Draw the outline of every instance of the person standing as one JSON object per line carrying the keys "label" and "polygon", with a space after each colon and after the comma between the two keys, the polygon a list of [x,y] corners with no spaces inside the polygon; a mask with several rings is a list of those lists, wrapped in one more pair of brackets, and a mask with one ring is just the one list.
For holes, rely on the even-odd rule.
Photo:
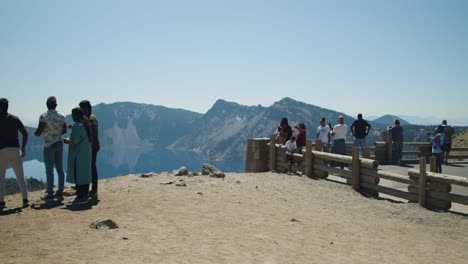
{"label": "person standing", "polygon": [[321,140],[322,144],[322,151],[327,152],[329,151],[328,144],[329,146],[330,138],[330,127],[326,125],[326,121],[325,117],[322,117],[320,120],[320,124],[317,129],[317,134],[316,138],[317,140]]}
{"label": "person standing", "polygon": [[455,133],[454,127],[447,125],[447,120],[443,120],[442,122],[442,126],[443,132],[445,136],[445,140],[443,146],[442,145],[443,154],[443,158],[445,158],[445,164],[448,165],[448,157],[451,151],[452,145],[452,137]]}
{"label": "person standing", "polygon": [[298,124],[300,125],[295,126],[295,129],[297,129],[296,138],[296,143],[298,150],[299,148],[299,153],[302,153],[302,148],[306,146],[306,144],[307,134],[305,125],[302,123]]}
{"label": "person standing", "polygon": [[64,143],[69,144],[68,158],[67,163],[67,182],[74,184],[76,184],[76,190],[77,196],[73,203],[74,204],[87,204],[89,188],[92,178],[92,170],[91,161],[92,157],[91,134],[87,127],[84,123],[87,122],[81,109],[76,107],[72,111],[72,116],[74,123],[69,139],[64,139]]}
{"label": "person standing", "polygon": [[404,130],[403,129],[400,125],[400,120],[395,118],[394,122],[394,126],[389,126],[387,130],[391,133],[393,142],[393,155],[395,164],[399,165],[403,164],[401,162],[403,145],[403,141],[404,139],[403,134]]}
{"label": "person standing", "polygon": [[293,136],[292,138],[285,143],[286,153],[286,158],[288,165],[288,174],[291,174],[292,172],[292,167],[295,163],[294,153],[297,148],[296,141],[295,143],[296,138]]}
{"label": "person standing", "polygon": [[[292,130],[291,126],[288,123],[288,118],[285,117],[281,120],[280,124],[282,136],[284,136],[284,142],[281,142],[279,143],[284,145],[284,144],[291,139],[293,133]],[[280,137],[281,139],[281,136]]]}
{"label": "person standing", "polygon": [[[344,118],[343,116],[339,116],[338,120],[338,124],[334,126],[333,131],[332,129],[331,135],[335,137],[334,138],[333,144],[331,148],[331,152],[333,153],[342,155],[346,155],[346,136],[348,129],[348,128],[344,123]],[[335,163],[332,163],[332,166],[338,166],[342,169],[344,168],[344,164],[339,162]]]}
{"label": "person standing", "polygon": [[90,101],[84,100],[79,103],[79,105],[83,112],[85,116],[88,120],[91,132],[92,152],[92,188],[90,194],[93,197],[97,198],[98,194],[98,175],[97,168],[96,164],[97,154],[100,149],[100,146],[98,130],[98,121],[96,117],[92,112],[92,107]]}
{"label": "person standing", "polygon": [[[34,134],[35,136],[39,136],[43,135],[44,139],[44,149],[43,151],[44,161],[47,179],[47,185],[46,194],[40,199],[47,200],[51,200],[55,198],[59,199],[63,199],[64,182],[65,176],[63,169],[63,148],[62,135],[67,132],[67,128],[65,119],[61,114],[56,111],[57,103],[56,97],[51,96],[47,99],[46,104],[48,111],[41,115],[39,119],[39,124]],[[54,197],[54,165],[58,175],[58,189]]]}
{"label": "person standing", "polygon": [[[15,173],[19,188],[22,194],[23,207],[27,207],[29,203],[28,199],[27,184],[24,175],[22,158],[26,155],[26,147],[28,139],[28,134],[24,126],[18,117],[8,113],[8,108],[9,104],[8,100],[4,98],[0,98],[0,174],[0,209],[7,207],[4,200],[5,190],[5,177],[8,164],[11,166]],[[18,137],[18,130],[22,135],[22,143],[20,148]]]}
{"label": "person standing", "polygon": [[363,118],[361,113],[359,113],[356,120],[354,121],[350,127],[351,132],[352,134],[355,138],[354,145],[356,147],[360,147],[361,151],[361,155],[363,155],[364,151],[364,147],[366,146],[366,142],[365,138],[369,133],[371,129],[371,125],[365,120]]}
{"label": "person standing", "polygon": [[444,143],[445,136],[443,130],[443,126],[439,125],[434,132],[434,136],[431,136],[430,138],[432,145],[432,156],[436,157],[436,173],[442,173],[443,150],[442,147]]}

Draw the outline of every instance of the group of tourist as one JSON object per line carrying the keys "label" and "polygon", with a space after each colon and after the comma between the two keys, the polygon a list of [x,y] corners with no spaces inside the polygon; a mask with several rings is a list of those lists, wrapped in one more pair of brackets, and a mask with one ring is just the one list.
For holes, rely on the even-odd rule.
{"label": "group of tourist", "polygon": [[[91,103],[86,100],[81,101],[78,107],[72,109],[71,114],[74,124],[67,126],[64,116],[57,112],[57,99],[52,96],[46,100],[47,111],[39,117],[39,123],[34,135],[44,137],[44,147],[43,151],[46,176],[46,192],[41,199],[45,201],[63,200],[65,176],[63,168],[63,144],[69,144],[67,164],[67,174],[66,181],[76,186],[76,197],[72,204],[84,204],[88,202],[89,197],[97,199],[98,188],[97,183],[98,177],[96,163],[97,152],[100,148],[98,137],[98,121],[92,113]],[[13,168],[22,196],[24,208],[29,205],[27,186],[23,170],[22,159],[26,154],[26,147],[28,139],[28,133],[19,118],[7,112],[9,104],[8,99],[0,98],[0,209],[7,207],[4,200],[5,188],[5,176],[8,163]],[[58,184],[57,189],[54,193],[54,167],[58,176]],[[62,139],[62,135],[66,134],[69,128],[71,130],[70,137]],[[22,133],[22,141],[19,145],[18,132]],[[88,190],[92,182],[91,192]]]}
{"label": "group of tourist", "polygon": [[[288,164],[288,173],[292,173],[292,166],[295,162],[294,153],[297,149],[301,153],[306,144],[306,126],[302,123],[294,126],[296,132],[294,137],[293,128],[288,124],[288,120],[285,116],[281,121],[275,133],[275,136],[277,143],[285,145],[286,151],[286,160]],[[338,124],[332,127],[330,122],[327,127],[325,117],[321,117],[317,131],[316,139],[321,141],[322,145],[322,151],[326,152],[330,149],[331,153],[346,155],[346,136],[349,128],[344,123],[344,117],[340,116],[338,119]],[[365,137],[370,133],[371,126],[367,121],[362,118],[362,114],[358,114],[358,119],[353,122],[351,126],[351,132],[355,139],[355,146],[360,146],[362,152],[365,145]],[[339,166],[343,169],[343,164],[337,163],[331,163],[332,166]],[[333,143],[330,142],[331,137],[333,137]],[[331,143],[331,149],[329,147]]]}
{"label": "group of tourist", "polygon": [[[344,117],[339,115],[336,126],[332,126],[330,122],[327,127],[325,116],[320,119],[317,131],[316,139],[321,141],[323,151],[337,154],[346,155],[346,137],[348,132],[348,128],[344,121]],[[292,173],[292,166],[295,162],[294,157],[294,153],[297,149],[301,153],[303,148],[306,144],[306,126],[302,123],[293,127],[296,131],[295,136],[292,127],[288,124],[288,120],[285,116],[281,121],[275,133],[276,143],[285,145],[286,151],[286,160],[288,164],[288,173]],[[455,132],[453,127],[447,125],[447,121],[443,120],[441,125],[436,128],[433,135],[429,137],[432,145],[432,155],[436,157],[437,168],[436,172],[442,173],[441,165],[445,156],[445,163],[448,164],[448,157],[451,150],[451,139]],[[360,112],[349,128],[351,133],[354,138],[354,146],[360,148],[362,156],[366,145],[366,138],[371,131],[372,126],[363,117]],[[395,119],[393,125],[386,127],[392,138],[393,156],[394,163],[397,165],[402,165],[402,153],[404,137],[404,130],[400,123],[400,119]],[[330,165],[336,167],[344,167],[343,163],[331,162]],[[330,141],[333,136],[333,142]]]}

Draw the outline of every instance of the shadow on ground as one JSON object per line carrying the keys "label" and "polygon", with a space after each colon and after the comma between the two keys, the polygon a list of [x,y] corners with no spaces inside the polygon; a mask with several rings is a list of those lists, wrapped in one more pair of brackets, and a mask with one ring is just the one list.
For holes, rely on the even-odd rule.
{"label": "shadow on ground", "polygon": [[51,201],[41,201],[35,202],[31,204],[31,208],[37,210],[50,209],[58,207],[64,205],[63,200],[55,200]]}

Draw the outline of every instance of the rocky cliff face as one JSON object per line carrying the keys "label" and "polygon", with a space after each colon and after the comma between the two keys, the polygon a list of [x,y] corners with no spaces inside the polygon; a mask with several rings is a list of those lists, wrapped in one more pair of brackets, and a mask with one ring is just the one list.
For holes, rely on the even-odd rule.
{"label": "rocky cliff face", "polygon": [[176,149],[188,149],[207,153],[211,159],[242,159],[245,155],[247,139],[251,137],[270,137],[274,132],[282,117],[288,117],[291,127],[296,123],[304,123],[310,132],[308,138],[315,137],[316,128],[319,124],[319,119],[324,116],[334,124],[339,116],[343,115],[347,121],[352,121],[351,117],[341,113],[296,101],[290,98],[285,98],[268,107],[256,106],[244,106],[222,100],[218,100],[212,108],[204,115],[193,122],[193,129],[186,135],[170,147]]}
{"label": "rocky cliff face", "polygon": [[190,123],[201,116],[201,114],[181,109],[174,109],[161,106],[123,102],[124,103],[102,104],[97,105],[92,109],[99,121],[100,138],[102,147],[127,148],[158,147],[166,147],[184,135],[190,127]]}

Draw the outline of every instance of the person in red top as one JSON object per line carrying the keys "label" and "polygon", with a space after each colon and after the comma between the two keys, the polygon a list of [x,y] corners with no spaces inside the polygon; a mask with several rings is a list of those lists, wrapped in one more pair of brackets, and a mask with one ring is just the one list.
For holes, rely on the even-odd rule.
{"label": "person in red top", "polygon": [[302,151],[302,147],[306,146],[306,140],[307,136],[305,124],[301,123],[298,125],[294,127],[298,130],[296,134],[296,141],[297,149],[298,147],[300,154]]}

